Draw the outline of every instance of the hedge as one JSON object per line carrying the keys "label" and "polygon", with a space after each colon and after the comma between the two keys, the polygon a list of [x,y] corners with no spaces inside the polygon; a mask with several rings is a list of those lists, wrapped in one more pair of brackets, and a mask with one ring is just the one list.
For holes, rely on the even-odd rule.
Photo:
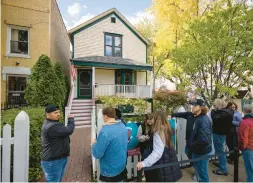
{"label": "hedge", "polygon": [[[41,129],[43,124],[45,120],[45,115],[44,108],[40,107],[36,108],[26,107],[27,108],[17,109],[11,109],[4,111],[2,111],[2,122],[1,127],[2,127],[6,124],[10,124],[12,128],[12,137],[14,134],[14,121],[19,112],[24,111],[28,114],[30,121],[30,139],[29,160],[29,182],[35,182],[41,179],[42,173],[41,164],[40,166],[42,148],[41,150]],[[64,120],[62,115],[62,120],[60,121]]]}

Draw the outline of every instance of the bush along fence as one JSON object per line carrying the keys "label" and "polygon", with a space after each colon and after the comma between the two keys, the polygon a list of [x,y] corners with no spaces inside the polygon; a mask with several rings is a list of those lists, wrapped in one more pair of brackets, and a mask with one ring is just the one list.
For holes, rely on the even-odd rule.
{"label": "bush along fence", "polygon": [[[206,159],[210,159],[216,157],[227,155],[233,153],[234,153],[234,182],[238,182],[239,180],[238,169],[239,171],[239,150],[236,146],[234,149],[234,150],[228,152],[222,153],[218,153],[213,155],[209,155],[198,158],[188,160],[184,160],[176,162],[168,163],[159,165],[155,165],[151,167],[144,168],[144,172],[146,170],[151,170],[155,169],[166,168],[171,166],[178,165],[187,164],[192,162],[193,163],[202,160]],[[137,182],[142,182],[143,169],[138,171],[137,172]]]}

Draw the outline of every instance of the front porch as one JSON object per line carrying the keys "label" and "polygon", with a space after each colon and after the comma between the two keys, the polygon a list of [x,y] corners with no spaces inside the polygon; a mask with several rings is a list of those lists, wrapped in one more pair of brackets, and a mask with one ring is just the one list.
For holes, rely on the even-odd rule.
{"label": "front porch", "polygon": [[117,96],[129,98],[152,98],[152,84],[148,85],[147,81],[148,73],[152,79],[152,66],[145,64],[132,61],[128,59],[111,57],[94,56],[92,57],[86,57],[82,58],[72,59],[72,62],[75,67],[75,71],[77,74],[77,79],[74,84],[74,98],[85,99],[95,99],[104,96]]}

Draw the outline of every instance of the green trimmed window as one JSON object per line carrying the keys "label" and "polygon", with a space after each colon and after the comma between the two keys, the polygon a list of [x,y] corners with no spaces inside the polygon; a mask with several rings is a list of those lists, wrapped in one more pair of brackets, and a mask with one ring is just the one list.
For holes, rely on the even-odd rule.
{"label": "green trimmed window", "polygon": [[105,37],[104,50],[105,48],[104,52],[105,56],[122,57],[122,36],[120,35],[108,33],[105,33]]}

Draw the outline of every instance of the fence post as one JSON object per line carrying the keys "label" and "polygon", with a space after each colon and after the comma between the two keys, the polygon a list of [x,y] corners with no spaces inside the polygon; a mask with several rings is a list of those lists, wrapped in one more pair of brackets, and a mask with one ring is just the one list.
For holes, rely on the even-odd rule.
{"label": "fence post", "polygon": [[3,137],[2,141],[3,147],[3,153],[1,159],[2,157],[2,182],[10,182],[10,177],[11,159],[11,126],[8,124],[3,127]]}
{"label": "fence post", "polygon": [[137,182],[142,182],[142,173],[143,169],[139,170],[137,170]]}
{"label": "fence post", "polygon": [[239,180],[238,172],[239,168],[239,150],[236,146],[234,149],[234,182],[238,182]]}
{"label": "fence post", "polygon": [[15,120],[14,127],[14,165],[13,182],[28,182],[29,178],[28,176],[29,174],[29,144],[30,126],[29,117],[26,112],[22,111],[17,115],[17,116]]}
{"label": "fence post", "polygon": [[[95,139],[96,137],[96,111],[95,106],[93,103],[92,109],[92,113],[91,128],[91,139]],[[96,159],[92,156],[94,155],[91,155],[92,159],[92,167],[93,171],[92,169],[93,174],[93,178],[95,179],[96,163]]]}
{"label": "fence post", "polygon": [[70,107],[65,107],[65,126],[67,126],[68,122],[68,116],[70,113]]}

